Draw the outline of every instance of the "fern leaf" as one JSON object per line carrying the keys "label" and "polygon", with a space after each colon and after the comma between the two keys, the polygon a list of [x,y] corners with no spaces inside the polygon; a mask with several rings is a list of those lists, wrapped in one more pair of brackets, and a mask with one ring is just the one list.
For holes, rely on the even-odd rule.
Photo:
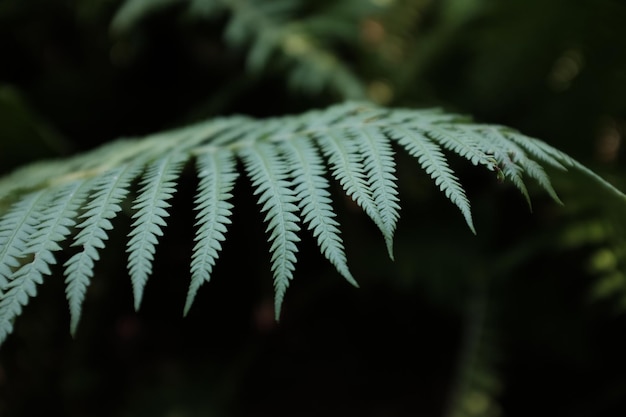
{"label": "fern leaf", "polygon": [[289,178],[289,167],[281,158],[276,147],[269,143],[257,143],[239,150],[239,155],[243,160],[245,168],[254,188],[254,194],[259,195],[258,204],[262,205],[261,212],[267,212],[264,220],[268,225],[266,230],[269,234],[271,258],[271,268],[274,277],[275,299],[275,317],[279,318],[284,295],[292,278],[295,267],[297,248],[296,243],[300,240],[296,234],[300,229],[298,224],[299,220],[297,215],[298,207],[294,204],[297,200]]}
{"label": "fern leaf", "polygon": [[433,124],[426,123],[413,127],[418,131],[442,146],[447,149],[470,161],[474,165],[481,165],[493,171],[496,167],[492,158],[487,155],[486,151],[489,147],[484,143],[484,139],[471,130],[463,127],[463,125],[447,124]]}
{"label": "fern leaf", "polygon": [[379,217],[383,226],[382,230],[390,258],[393,259],[393,237],[399,215],[399,210],[395,172],[395,164],[391,145],[387,137],[377,129],[370,127],[353,131],[358,135],[357,141],[364,160],[364,168],[370,187],[373,201],[379,213]]}
{"label": "fern leaf", "polygon": [[559,202],[545,168],[576,169],[617,197],[615,204],[626,202],[626,196],[599,176],[555,148],[507,128],[472,123],[466,118],[437,110],[383,109],[367,103],[349,102],[299,115],[259,120],[240,116],[216,119],[168,132],[161,132],[142,139],[120,141],[74,158],[28,166],[0,180],[0,344],[12,330],[12,324],[55,262],[55,256],[75,225],[76,234],[71,245],[78,251],[64,264],[66,293],[70,308],[72,334],[76,332],[86,291],[94,272],[94,266],[113,226],[112,221],[127,198],[131,183],[142,175],[127,249],[136,309],[140,304],[145,284],[152,271],[154,255],[178,177],[187,159],[196,156],[200,182],[195,200],[197,229],[191,261],[191,279],[184,310],[187,314],[201,285],[209,280],[220,253],[232,215],[231,199],[237,176],[237,159],[242,161],[266,222],[275,294],[276,318],[280,316],[281,306],[295,269],[300,216],[315,238],[320,251],[350,283],[356,284],[347,266],[345,250],[330,197],[325,161],[332,175],[382,232],[389,252],[399,215],[392,140],[411,154],[449,200],[460,209],[470,229],[474,231],[469,201],[445,154],[452,153],[509,179],[529,200],[523,177],[530,177]]}
{"label": "fern leaf", "polygon": [[546,158],[553,158],[563,165],[565,167],[574,168],[590,179],[591,179],[598,185],[608,191],[611,196],[616,198],[623,203],[626,199],[626,195],[621,191],[590,169],[563,152],[555,148],[540,140],[529,138],[523,135],[509,133],[507,136],[513,141],[521,144],[527,141],[531,142],[535,147],[539,149],[541,153],[536,157],[542,160],[546,160]]}
{"label": "fern leaf", "polygon": [[324,134],[316,135],[316,140],[331,166],[331,173],[343,188],[347,195],[355,201],[374,222],[381,231],[386,240],[385,229],[385,225],[380,217],[380,213],[372,197],[372,192],[366,179],[365,170],[362,161],[362,157],[359,151],[359,147],[355,140],[346,134],[340,134],[334,130],[330,130]]}
{"label": "fern leaf", "polygon": [[13,276],[4,289],[5,290],[0,301],[0,344],[4,342],[9,334],[13,331],[13,322],[15,318],[21,314],[23,306],[27,304],[30,297],[36,296],[37,292],[36,285],[44,283],[41,273],[37,273],[40,271],[35,271],[36,273],[26,275],[22,273]]}
{"label": "fern leaf", "polygon": [[46,200],[47,195],[43,190],[29,194],[16,203],[10,211],[4,216],[0,222],[0,263],[0,345],[13,330],[13,321],[22,312],[22,306],[26,305],[29,297],[36,294],[35,284],[40,282],[34,282],[31,280],[21,279],[15,280],[14,270],[19,267],[21,259],[28,248],[28,238],[36,232],[36,224],[39,218],[38,214],[41,209],[41,202]]}
{"label": "fern leaf", "polygon": [[506,154],[496,153],[495,158],[499,161],[499,166],[505,178],[508,178],[524,197],[530,209],[532,210],[532,203],[526,186],[523,180],[524,169],[513,160],[510,155]]}
{"label": "fern leaf", "polygon": [[435,183],[448,199],[459,208],[464,217],[467,224],[473,233],[476,234],[471,213],[470,204],[464,191],[452,169],[450,168],[442,151],[439,145],[433,142],[425,136],[412,130],[406,129],[394,129],[394,133],[398,135],[397,139],[399,144],[403,146],[411,155],[417,158],[420,165],[435,182]]}
{"label": "fern leaf", "polygon": [[532,205],[529,193],[523,179],[524,169],[519,162],[522,152],[512,144],[503,139],[500,135],[495,134],[491,131],[483,131],[482,134],[490,138],[487,152],[491,154],[497,162],[502,174],[511,181],[524,197],[530,209],[532,210]]}
{"label": "fern leaf", "polygon": [[128,267],[133,289],[135,310],[139,309],[143,296],[143,292],[148,278],[152,271],[152,265],[158,239],[163,233],[161,228],[167,225],[164,219],[169,215],[166,209],[171,206],[167,200],[171,199],[175,191],[176,182],[186,158],[184,154],[175,153],[172,155],[168,155],[150,164],[147,168],[142,181],[142,188],[133,205],[133,209],[137,210],[132,217],[134,221],[127,246],[128,258]]}
{"label": "fern leaf", "polygon": [[58,191],[48,193],[39,206],[41,210],[34,233],[28,237],[22,256],[32,258],[30,261],[20,266],[12,275],[0,302],[0,345],[12,330],[12,320],[21,313],[22,307],[28,303],[28,298],[36,295],[36,284],[43,284],[43,276],[51,274],[50,265],[57,264],[53,252],[61,249],[60,243],[70,232],[76,221],[77,210],[85,196],[86,190],[82,186],[85,181],[77,181],[64,186]]}
{"label": "fern leaf", "polygon": [[571,167],[582,166],[579,162],[575,160],[568,155],[540,140],[536,139],[531,139],[526,137],[522,138],[518,135],[510,135],[511,140],[517,141],[525,139],[531,141],[540,149],[544,152],[540,157],[544,157],[549,156],[557,160],[562,164],[567,167],[567,166]]}
{"label": "fern leaf", "polygon": [[199,287],[210,279],[213,268],[221,250],[221,244],[225,239],[227,225],[231,223],[230,217],[233,205],[226,200],[231,199],[235,181],[238,176],[236,169],[236,163],[233,153],[227,150],[212,150],[199,155],[197,161],[200,182],[195,202],[198,212],[196,216],[198,229],[195,238],[191,266],[191,281],[184,309],[184,316],[188,313],[192,305]]}
{"label": "fern leaf", "polygon": [[530,207],[531,207],[530,197],[523,182],[522,176],[524,173],[537,181],[549,194],[554,200],[560,204],[562,203],[552,186],[549,178],[542,167],[536,162],[528,158],[526,152],[514,142],[508,139],[498,127],[489,127],[478,130],[489,139],[495,157],[502,165],[503,173],[511,179],[514,184],[524,195]]}
{"label": "fern leaf", "polygon": [[570,158],[562,154],[558,153],[553,153],[543,147],[541,141],[527,137],[507,128],[501,128],[500,130],[507,140],[516,144],[521,148],[526,150],[529,154],[541,161],[550,165],[553,167],[566,172],[567,170],[563,163],[566,165],[571,166]]}
{"label": "fern leaf", "polygon": [[[529,158],[523,148],[513,141],[510,140],[510,136],[506,136],[501,129],[494,127],[489,127],[486,131],[493,143],[502,147],[504,151],[512,157],[522,168],[528,176],[536,180],[545,191],[559,204],[563,204],[553,187],[549,178],[542,166],[535,161]],[[562,165],[548,155],[543,158],[543,160],[555,167],[565,169]],[[527,145],[526,148],[532,148],[532,145]],[[530,139],[524,142],[531,143]]]}
{"label": "fern leaf", "polygon": [[325,169],[323,161],[316,148],[308,137],[300,136],[290,141],[285,141],[281,147],[290,166],[296,196],[304,221],[315,237],[322,253],[336,268],[339,273],[351,284],[359,287],[349,270],[342,240],[339,234],[338,223],[334,218],[335,214],[331,204],[328,181],[324,176]]}
{"label": "fern leaf", "polygon": [[37,213],[40,208],[39,204],[46,194],[43,190],[26,195],[13,206],[0,220],[0,296],[2,296],[4,290],[8,284],[14,269],[20,265],[19,261],[26,251],[29,237],[35,232],[38,219]]}
{"label": "fern leaf", "polygon": [[542,166],[533,160],[526,158],[524,158],[521,163],[526,172],[530,177],[535,179],[540,185],[551,197],[555,201],[559,204],[563,205],[563,203],[555,190],[552,185],[549,177]]}
{"label": "fern leaf", "polygon": [[65,273],[66,293],[69,304],[71,319],[70,325],[71,333],[74,334],[77,328],[82,308],[82,304],[87,288],[94,273],[94,264],[99,258],[98,250],[105,247],[104,241],[108,239],[107,231],[113,228],[111,221],[121,209],[120,203],[128,193],[128,187],[133,179],[137,177],[141,169],[141,165],[123,165],[106,172],[90,181],[93,194],[90,201],[85,207],[86,211],[79,217],[85,220],[77,226],[79,231],[71,245],[81,247],[81,251],[73,255],[65,264]]}

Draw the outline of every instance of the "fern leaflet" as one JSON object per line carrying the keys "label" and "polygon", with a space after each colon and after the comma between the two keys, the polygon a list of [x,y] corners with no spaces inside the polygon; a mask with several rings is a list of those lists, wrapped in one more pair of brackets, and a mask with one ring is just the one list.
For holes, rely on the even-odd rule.
{"label": "fern leaflet", "polygon": [[258,204],[262,205],[261,212],[267,212],[264,220],[268,223],[267,230],[271,244],[271,267],[274,277],[275,299],[275,318],[279,318],[284,295],[292,277],[295,267],[297,248],[296,243],[300,240],[296,233],[301,229],[298,224],[299,220],[297,215],[298,207],[294,204],[297,200],[289,178],[289,167],[280,156],[276,147],[268,143],[259,143],[240,149],[239,155],[243,160],[246,170],[254,188],[254,194],[259,195]]}
{"label": "fern leaflet", "polygon": [[372,192],[366,179],[365,170],[362,161],[362,157],[359,151],[359,147],[354,138],[340,133],[334,130],[330,130],[324,134],[316,135],[316,139],[324,154],[327,158],[330,165],[332,174],[339,182],[348,196],[352,197],[354,200],[375,223],[381,231],[386,240],[385,229],[385,225],[380,217],[380,213],[372,197]]}
{"label": "fern leaflet", "polygon": [[496,168],[493,158],[488,157],[486,151],[490,147],[484,140],[484,138],[472,131],[454,123],[439,123],[435,124],[425,124],[421,126],[414,126],[418,131],[442,146],[447,149],[470,161],[474,165],[483,165],[492,171]]}
{"label": "fern leaflet", "polygon": [[72,335],[76,331],[80,317],[83,302],[86,290],[93,275],[95,261],[99,260],[98,250],[105,247],[104,241],[108,239],[107,231],[113,228],[110,219],[114,218],[121,209],[120,203],[128,193],[128,187],[133,179],[138,175],[142,165],[123,165],[106,172],[93,180],[91,185],[94,192],[90,202],[85,206],[86,212],[80,216],[84,221],[78,225],[79,231],[71,245],[81,247],[81,251],[73,255],[65,264],[65,273],[66,293],[69,304],[71,319],[70,327]]}
{"label": "fern leaflet", "polygon": [[[528,158],[525,151],[515,143],[507,139],[500,130],[494,127],[489,128],[481,130],[485,136],[489,138],[493,144],[499,151],[502,156],[498,159],[503,159],[506,157],[519,167],[515,170],[521,170],[537,181],[558,204],[563,204],[552,186],[549,178],[542,167],[536,162]],[[530,197],[526,194],[528,201]]]}
{"label": "fern leaflet", "polygon": [[525,137],[509,128],[504,128],[496,126],[492,126],[491,128],[499,131],[504,136],[505,140],[515,144],[526,151],[532,156],[554,168],[564,171],[568,171],[564,165],[572,166],[572,164],[567,160],[570,158],[565,155],[552,155],[550,151],[542,148],[539,140],[535,139],[529,140],[529,138]]}
{"label": "fern leaflet", "polygon": [[21,313],[22,306],[27,304],[28,298],[36,295],[36,284],[43,284],[43,275],[51,275],[50,265],[57,264],[53,252],[62,249],[57,242],[62,241],[71,232],[70,228],[74,226],[77,210],[85,196],[86,191],[82,186],[85,181],[78,181],[68,184],[51,193],[46,193],[45,198],[39,199],[41,211],[34,232],[29,238],[22,253],[33,259],[18,268],[12,275],[8,284],[4,287],[6,291],[0,304],[0,345],[12,330],[12,320]]}
{"label": "fern leaflet", "polygon": [[137,211],[133,216],[134,221],[127,246],[128,258],[128,267],[133,289],[135,310],[138,310],[142,301],[144,288],[148,278],[152,271],[155,249],[158,240],[157,236],[162,236],[161,227],[167,226],[164,218],[168,216],[166,209],[171,205],[166,201],[172,197],[175,191],[176,180],[182,168],[186,155],[177,153],[172,153],[150,164],[147,169],[142,182],[143,186],[133,206]]}
{"label": "fern leaflet", "polygon": [[355,131],[361,154],[363,155],[365,172],[370,186],[373,201],[378,210],[381,223],[383,227],[382,231],[384,236],[390,258],[393,259],[393,236],[399,216],[398,211],[399,210],[395,172],[395,164],[389,138],[376,128],[366,128]]}
{"label": "fern leaflet", "polygon": [[406,148],[411,155],[417,158],[420,165],[435,182],[435,183],[448,199],[459,208],[463,215],[467,224],[474,234],[476,233],[471,214],[470,204],[463,189],[453,171],[448,165],[439,145],[433,142],[425,136],[412,130],[406,129],[399,129],[396,131],[398,143]]}
{"label": "fern leaflet", "polygon": [[225,239],[227,224],[231,223],[230,218],[233,205],[226,200],[232,198],[232,193],[237,176],[235,159],[232,151],[212,149],[199,155],[197,162],[200,181],[196,198],[196,210],[198,210],[196,217],[198,229],[196,233],[191,265],[191,281],[183,313],[187,315],[199,288],[203,283],[209,281],[213,268],[221,250],[221,244]]}
{"label": "fern leaflet", "polygon": [[324,172],[323,162],[314,144],[306,137],[300,136],[291,141],[285,141],[281,147],[290,165],[296,197],[304,220],[315,237],[322,253],[336,268],[344,278],[354,286],[359,287],[348,268],[344,247],[340,236],[338,226],[328,190],[329,186],[327,179],[323,176]]}
{"label": "fern leaflet", "polygon": [[38,204],[45,195],[44,191],[39,191],[27,195],[13,205],[13,207],[4,215],[0,221],[0,295],[1,297],[8,283],[14,269],[20,265],[19,261],[25,254],[29,237],[35,232],[38,219],[37,213],[40,208]]}

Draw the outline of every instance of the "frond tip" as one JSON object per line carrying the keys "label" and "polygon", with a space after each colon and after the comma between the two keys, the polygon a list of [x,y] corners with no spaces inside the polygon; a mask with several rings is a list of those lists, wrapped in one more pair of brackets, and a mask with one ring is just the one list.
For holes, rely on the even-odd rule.
{"label": "frond tip", "polygon": [[[264,214],[275,293],[275,313],[278,320],[285,295],[295,272],[302,223],[314,237],[321,253],[350,284],[357,285],[350,271],[337,217],[331,201],[329,177],[333,177],[381,231],[390,255],[400,209],[394,155],[395,147],[408,152],[448,200],[459,209],[471,231],[475,233],[470,204],[461,182],[448,163],[447,154],[452,153],[511,182],[530,201],[524,178],[531,178],[556,201],[560,202],[545,169],[576,169],[624,202],[625,195],[565,154],[536,139],[528,138],[510,128],[472,123],[462,117],[435,110],[385,109],[366,103],[349,102],[295,116],[258,120],[241,116],[217,119],[135,140],[120,141],[63,162],[40,163],[0,180],[0,344],[12,330],[14,320],[33,297],[56,261],[55,254],[65,249],[72,252],[63,266],[73,335],[77,329],[86,292],[95,273],[95,266],[123,207],[128,207],[133,220],[127,243],[129,273],[138,309],[152,266],[157,244],[168,219],[168,209],[185,164],[194,159],[199,182],[195,199],[196,229],[190,267],[191,277],[183,314],[188,313],[201,285],[210,280],[232,220],[233,194],[241,162]],[[129,195],[137,195],[131,205]]]}

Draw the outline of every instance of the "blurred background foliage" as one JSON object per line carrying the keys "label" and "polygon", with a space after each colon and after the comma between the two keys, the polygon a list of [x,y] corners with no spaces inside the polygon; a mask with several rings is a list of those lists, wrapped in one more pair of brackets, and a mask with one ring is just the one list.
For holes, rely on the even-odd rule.
{"label": "blurred background foliage", "polygon": [[[459,161],[455,165],[472,201],[479,236],[472,236],[462,219],[404,154],[397,157],[403,213],[396,239],[396,262],[389,261],[375,227],[345,198],[336,199],[351,267],[362,288],[351,289],[315,251],[312,239],[304,239],[295,280],[287,295],[281,323],[273,322],[271,278],[261,216],[248,197],[235,197],[235,222],[211,283],[201,291],[189,318],[181,319],[193,229],[190,213],[195,183],[183,180],[141,312],[133,313],[130,286],[121,252],[125,235],[113,235],[90,288],[77,338],[72,341],[60,274],[48,279],[0,351],[0,415],[5,416],[444,416],[614,416],[626,413],[625,210],[590,182],[573,174],[553,177],[566,205],[561,207],[535,192],[532,214],[515,191]],[[124,136],[140,135],[214,116],[243,113],[261,117],[294,113],[348,99],[368,99],[388,106],[437,107],[472,115],[480,122],[508,125],[544,140],[575,157],[621,189],[626,189],[625,141],[626,123],[626,3],[613,0],[136,0],[0,0],[0,171],[5,174],[17,166],[46,157],[63,157]]]}

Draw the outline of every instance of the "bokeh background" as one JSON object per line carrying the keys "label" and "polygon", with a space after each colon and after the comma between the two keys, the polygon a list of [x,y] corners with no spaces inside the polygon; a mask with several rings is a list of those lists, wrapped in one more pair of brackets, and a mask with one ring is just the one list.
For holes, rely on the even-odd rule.
{"label": "bokeh background", "polygon": [[[269,253],[261,217],[246,179],[237,182],[233,225],[211,282],[202,288],[188,317],[182,319],[193,233],[192,203],[196,180],[183,176],[140,312],[133,311],[124,251],[129,215],[119,217],[87,295],[80,327],[74,340],[69,336],[69,317],[60,273],[50,276],[16,322],[15,332],[0,349],[0,416],[299,416],[421,416],[470,417],[525,416],[612,417],[626,414],[625,209],[575,173],[553,177],[565,206],[560,206],[535,189],[532,213],[519,193],[461,160],[452,161],[471,200],[478,236],[471,235],[459,214],[406,154],[397,155],[402,213],[396,239],[395,262],[389,260],[380,234],[362,212],[336,189],[335,200],[351,268],[362,288],[347,285],[318,252],[312,239],[304,234],[296,277],[287,293],[281,323],[274,322]],[[346,100],[371,100],[385,106],[436,107],[472,116],[479,122],[509,125],[569,153],[622,190],[626,190],[626,3],[615,0],[147,0],[0,0],[0,173],[33,161],[73,155],[120,137],[139,136],[220,115],[244,114],[265,117],[296,113]]]}

